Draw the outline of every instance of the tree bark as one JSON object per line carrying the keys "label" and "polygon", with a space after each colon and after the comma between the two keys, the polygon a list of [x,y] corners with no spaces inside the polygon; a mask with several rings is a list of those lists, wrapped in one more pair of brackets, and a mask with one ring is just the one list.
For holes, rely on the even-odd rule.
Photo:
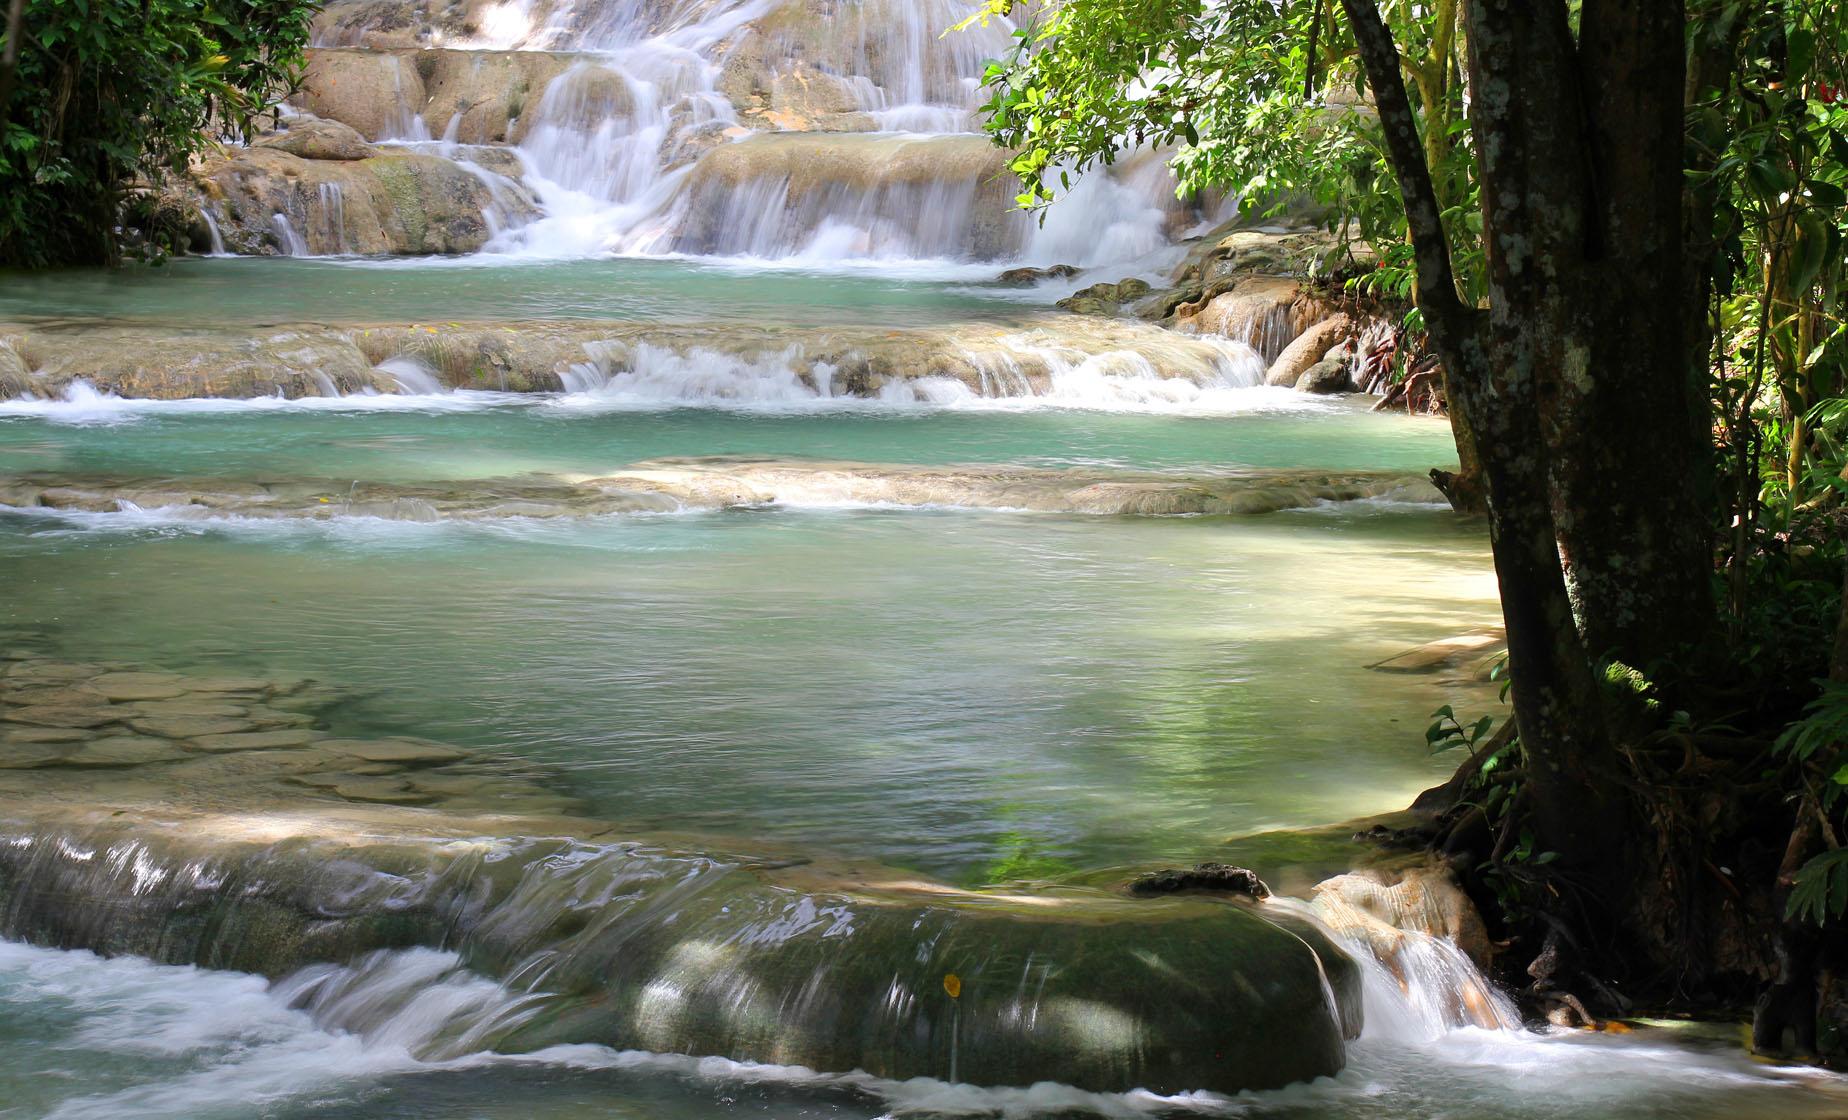
{"label": "tree bark", "polygon": [[[1702,498],[1711,494],[1711,441],[1702,431],[1706,422],[1705,335],[1685,328],[1683,193],[1685,182],[1686,13],[1683,0],[1584,0],[1576,53],[1567,37],[1550,65],[1554,87],[1577,85],[1580,121],[1562,121],[1555,150],[1538,153],[1557,162],[1567,150],[1583,154],[1576,188],[1586,208],[1581,247],[1562,246],[1578,267],[1560,278],[1573,286],[1584,316],[1581,339],[1559,352],[1557,443],[1553,461],[1560,536],[1580,625],[1590,652],[1645,668],[1701,641],[1712,621],[1710,520]],[[1564,4],[1557,4],[1559,33],[1564,36]],[[1533,86],[1531,96],[1545,96],[1545,83]]]}
{"label": "tree bark", "polygon": [[1397,49],[1373,0],[1345,0],[1407,211],[1417,265],[1417,295],[1455,393],[1451,408],[1463,410],[1474,435],[1488,487],[1492,547],[1508,634],[1513,705],[1528,763],[1528,794],[1544,844],[1561,855],[1561,866],[1601,878],[1622,826],[1595,771],[1610,754],[1596,681],[1576,626],[1560,560],[1543,406],[1547,372],[1558,368],[1577,329],[1570,284],[1560,283],[1541,258],[1571,245],[1582,206],[1572,187],[1570,160],[1559,176],[1560,103],[1545,83],[1570,39],[1561,8],[1555,26],[1537,27],[1527,4],[1514,0],[1472,0],[1469,9],[1472,123],[1483,160],[1484,234],[1494,292],[1488,312],[1463,306],[1456,293],[1448,246],[1418,131],[1399,70]]}

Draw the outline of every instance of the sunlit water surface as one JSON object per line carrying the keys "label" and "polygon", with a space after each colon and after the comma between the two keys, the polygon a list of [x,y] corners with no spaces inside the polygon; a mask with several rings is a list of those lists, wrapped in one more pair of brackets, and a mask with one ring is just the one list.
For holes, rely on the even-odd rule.
{"label": "sunlit water surface", "polygon": [[[430,524],[351,518],[312,522],[192,521],[155,510],[91,515],[0,511],[6,626],[48,638],[64,655],[172,666],[308,672],[354,697],[329,716],[340,733],[409,732],[529,759],[590,812],[647,833],[703,834],[866,855],[962,883],[1249,854],[1254,833],[1328,825],[1400,807],[1454,765],[1426,751],[1422,729],[1437,705],[1499,713],[1494,687],[1459,669],[1397,676],[1365,667],[1402,648],[1495,622],[1495,589],[1481,526],[1434,507],[1375,501],[1236,518],[1118,518],[923,509],[760,509],[571,520]],[[485,1054],[438,1064],[417,1056],[449,1005],[493,988],[430,950],[398,962],[426,998],[366,1026],[313,1017],[264,979],[0,944],[0,1117],[447,1118],[1155,1114],[1296,1118],[1825,1117],[1848,1109],[1832,1079],[1747,1063],[1725,1031],[1650,1030],[1624,1038],[1459,1033],[1428,1039],[1376,1027],[1335,1080],[1241,1099],[1098,1096],[1056,1086],[994,1091],[575,1047],[519,1058]],[[563,397],[142,406],[100,402],[0,407],[0,473],[408,481],[599,473],[658,456],[728,454],[900,464],[990,464],[1197,473],[1244,467],[1417,470],[1451,461],[1443,425],[1244,389],[1252,406],[1213,415],[839,405],[761,410],[642,407]]]}

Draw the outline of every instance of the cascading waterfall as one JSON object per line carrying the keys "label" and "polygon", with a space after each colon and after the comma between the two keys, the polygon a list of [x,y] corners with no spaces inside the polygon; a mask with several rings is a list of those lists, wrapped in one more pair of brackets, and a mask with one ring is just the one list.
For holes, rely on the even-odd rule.
{"label": "cascading waterfall", "polygon": [[[973,133],[982,61],[1003,51],[1011,26],[1003,20],[955,34],[941,34],[965,14],[958,0],[860,0],[844,4],[826,21],[793,21],[794,6],[774,0],[618,0],[555,4],[515,0],[482,11],[473,38],[441,44],[454,48],[585,52],[523,108],[517,153],[544,217],[516,230],[492,219],[488,250],[546,259],[597,254],[722,256],[823,266],[846,260],[998,261],[1089,266],[1137,261],[1169,244],[1169,228],[1185,209],[1173,197],[1172,180],[1159,160],[1132,161],[1122,174],[1089,175],[1042,226],[1013,211],[1013,190],[1001,153]],[[451,117],[441,142],[404,96],[406,60],[390,59],[397,107],[382,138],[452,156],[460,114]],[[733,99],[740,83],[762,83],[769,106],[765,119],[742,120]],[[812,112],[829,117],[782,133],[779,114]]]}

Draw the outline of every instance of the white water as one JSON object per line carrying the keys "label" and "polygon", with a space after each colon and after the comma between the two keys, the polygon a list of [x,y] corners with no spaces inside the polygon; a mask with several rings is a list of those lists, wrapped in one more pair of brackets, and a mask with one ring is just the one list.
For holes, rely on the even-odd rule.
{"label": "white water", "polygon": [[1366,1032],[1350,1049],[1350,1067],[1339,1077],[1266,1094],[1097,1094],[1047,1082],[1027,1088],[982,1088],[921,1078],[904,1082],[721,1059],[569,1044],[522,1056],[495,1053],[494,1042],[544,1010],[545,993],[512,990],[463,969],[454,954],[424,949],[374,953],[350,966],[314,966],[281,980],[0,943],[0,1038],[10,1058],[0,1084],[23,1114],[66,1120],[123,1117],[233,1117],[362,1093],[399,1075],[444,1070],[547,1067],[554,1082],[614,1071],[676,1083],[698,1098],[756,1085],[864,1098],[885,1115],[932,1113],[1017,1116],[1079,1112],[1120,1118],[1183,1112],[1219,1116],[1364,1116],[1424,1099],[1415,1115],[1535,1117],[1574,1116],[1828,1116],[1848,1102],[1841,1079],[1818,1071],[1755,1065],[1741,1056],[1697,1047],[1662,1029],[1626,1037],[1457,1027],[1437,1010],[1451,1001],[1422,974],[1407,991],[1371,961],[1365,973]]}
{"label": "white water", "polygon": [[[1083,178],[1042,224],[1012,211],[1016,188],[1000,153],[974,138],[984,62],[1005,52],[1012,25],[1004,20],[945,34],[969,12],[965,0],[845,0],[822,16],[782,0],[508,0],[477,12],[473,36],[430,43],[457,49],[574,51],[587,56],[529,96],[517,153],[544,216],[517,229],[490,215],[490,254],[551,259],[603,255],[690,255],[827,267],[858,262],[931,262],[942,268],[972,261],[1119,267],[1165,246],[1180,205],[1163,160],[1140,157]],[[441,142],[406,93],[405,60],[394,65],[398,102],[379,140],[409,144],[453,158],[456,117]],[[762,56],[767,115],[741,119],[726,68]],[[782,139],[820,141],[819,152],[783,160],[763,142]],[[893,156],[895,140],[915,147],[910,157]],[[753,146],[732,153],[718,151],[742,140]]]}

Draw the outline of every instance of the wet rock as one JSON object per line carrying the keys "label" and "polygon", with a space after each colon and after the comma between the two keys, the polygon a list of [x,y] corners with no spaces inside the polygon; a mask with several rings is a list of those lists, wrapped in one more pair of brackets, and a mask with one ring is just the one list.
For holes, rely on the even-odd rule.
{"label": "wet rock", "polygon": [[88,682],[84,687],[110,701],[148,701],[174,698],[184,695],[187,690],[176,674],[136,672],[116,672],[101,675]]}
{"label": "wet rock", "polygon": [[316,732],[300,729],[291,729],[220,734],[209,734],[189,737],[189,746],[193,749],[210,753],[291,748],[306,746],[317,738]]}
{"label": "wet rock", "polygon": [[[1270,905],[1197,899],[1127,900],[1079,894],[1010,895],[966,892],[873,867],[851,876],[812,864],[779,867],[629,844],[518,838],[482,839],[482,825],[370,803],[274,818],[228,814],[149,826],[144,817],[9,825],[0,849],[1,933],[17,937],[22,924],[47,943],[279,975],[315,962],[358,962],[377,947],[462,945],[467,967],[492,977],[520,974],[544,954],[547,997],[470,1045],[515,1054],[573,1042],[914,1078],[955,1080],[998,1085],[1045,1079],[1099,1092],[1269,1089],[1338,1072],[1360,1027],[1358,967],[1313,924]],[[143,863],[118,870],[89,854],[133,847]],[[347,793],[404,797],[405,789],[348,789]],[[210,866],[209,882],[181,869]]]}
{"label": "wet rock", "polygon": [[1416,673],[1430,672],[1451,665],[1498,659],[1505,650],[1506,638],[1501,629],[1485,629],[1435,640],[1391,656],[1366,667],[1383,672]]}
{"label": "wet rock", "polygon": [[1347,393],[1354,390],[1346,364],[1342,361],[1325,359],[1318,362],[1303,373],[1294,385],[1298,391],[1319,394]]}
{"label": "wet rock", "polygon": [[385,255],[470,253],[481,249],[491,232],[485,213],[496,213],[504,225],[514,225],[537,212],[531,196],[512,181],[491,182],[443,157],[388,148],[369,158],[343,162],[304,159],[274,148],[253,147],[205,161],[194,174],[206,207],[215,213],[226,245],[232,252],[275,255],[292,251],[275,217],[282,214],[307,253]]}
{"label": "wet rock", "polygon": [[344,124],[368,140],[403,138],[411,117],[417,113],[425,100],[423,81],[411,53],[316,49],[309,51],[301,88],[292,101],[315,116]]}
{"label": "wet rock", "polygon": [[287,121],[280,130],[263,135],[254,141],[254,146],[278,150],[304,159],[346,162],[370,158],[380,153],[354,129],[337,121],[325,120],[304,114]]}
{"label": "wet rock", "polygon": [[312,716],[304,712],[283,710],[273,707],[250,707],[245,714],[259,729],[266,730],[288,728],[304,728],[312,726],[315,721]]}
{"label": "wet rock", "polygon": [[27,682],[36,683],[68,683],[95,677],[103,671],[101,667],[88,664],[35,660],[15,662],[4,670],[4,675],[8,688]]}
{"label": "wet rock", "polygon": [[143,701],[132,705],[137,715],[148,717],[171,718],[180,717],[244,718],[248,716],[250,710],[246,706],[225,702],[221,699],[209,696],[196,699],[189,695],[171,700]]}
{"label": "wet rock", "polygon": [[179,760],[187,757],[185,752],[169,740],[138,736],[115,736],[95,740],[64,756],[58,764],[64,766],[105,768],[128,767]]}
{"label": "wet rock", "polygon": [[[387,392],[393,387],[343,332],[320,328],[285,328],[233,333],[177,327],[150,328],[86,322],[81,327],[36,329],[32,337],[41,362],[36,392],[54,396],[79,379],[99,389],[137,398],[174,399],[209,397],[246,398],[262,396],[305,397],[370,390]],[[97,675],[98,668],[47,679],[72,680]]]}
{"label": "wet rock", "polygon": [[319,744],[323,749],[373,763],[387,763],[400,766],[422,766],[443,764],[467,758],[466,753],[438,743],[405,738],[375,740],[331,739]]}
{"label": "wet rock", "polygon": [[58,744],[21,742],[0,736],[0,770],[27,770],[38,769],[57,765],[70,749]]}
{"label": "wet rock", "polygon": [[45,745],[74,743],[87,741],[91,736],[90,732],[82,729],[62,727],[12,726],[0,732],[0,739],[15,744]]}
{"label": "wet rock", "polygon": [[214,693],[237,693],[246,692],[256,694],[267,694],[273,687],[270,681],[255,677],[187,677],[185,682],[188,689],[195,692]]}
{"label": "wet rock", "polygon": [[414,790],[406,781],[387,778],[355,778],[341,783],[332,787],[333,792],[344,799],[357,802],[393,805],[424,805],[436,800],[435,794]]}
{"label": "wet rock", "polygon": [[1151,291],[1151,285],[1146,281],[1136,278],[1128,278],[1118,282],[1094,284],[1057,302],[1056,306],[1073,313],[1091,315],[1117,315],[1122,305],[1145,296]]}
{"label": "wet rock", "polygon": [[[1007,154],[977,135],[822,134],[762,133],[710,150],[695,166],[687,183],[685,219],[671,241],[673,250],[698,254],[752,253],[768,240],[797,244],[819,231],[847,205],[857,210],[870,231],[863,243],[847,247],[857,256],[915,250],[919,215],[932,217],[931,251],[988,261],[1015,255],[1027,232],[1026,217],[1013,209],[1005,168]],[[754,199],[747,213],[734,203],[740,196]]]}
{"label": "wet rock", "polygon": [[1145,321],[1158,322],[1170,319],[1183,307],[1201,300],[1203,292],[1198,288],[1190,285],[1155,289],[1132,303],[1128,310],[1130,314]]}
{"label": "wet rock", "polygon": [[1352,336],[1357,328],[1352,318],[1344,313],[1337,313],[1308,327],[1283,350],[1272,364],[1266,376],[1266,384],[1273,386],[1293,387],[1330,347]]}
{"label": "wet rock", "polygon": [[142,733],[165,738],[194,740],[208,736],[231,735],[254,731],[255,725],[245,719],[233,717],[193,716],[153,716],[134,718],[128,721],[131,728]]}
{"label": "wet rock", "polygon": [[1253,870],[1209,862],[1199,864],[1191,869],[1166,869],[1141,875],[1129,883],[1129,892],[1139,895],[1158,895],[1197,891],[1234,893],[1261,900],[1270,897],[1270,891]]}
{"label": "wet rock", "polygon": [[997,283],[1015,286],[1029,286],[1053,279],[1067,278],[1077,275],[1081,270],[1075,266],[1062,264],[1046,267],[1019,267],[1002,271],[997,278]]}
{"label": "wet rock", "polygon": [[106,704],[88,707],[39,705],[12,708],[0,714],[0,720],[54,728],[94,728],[121,721],[122,713],[111,711]]}

